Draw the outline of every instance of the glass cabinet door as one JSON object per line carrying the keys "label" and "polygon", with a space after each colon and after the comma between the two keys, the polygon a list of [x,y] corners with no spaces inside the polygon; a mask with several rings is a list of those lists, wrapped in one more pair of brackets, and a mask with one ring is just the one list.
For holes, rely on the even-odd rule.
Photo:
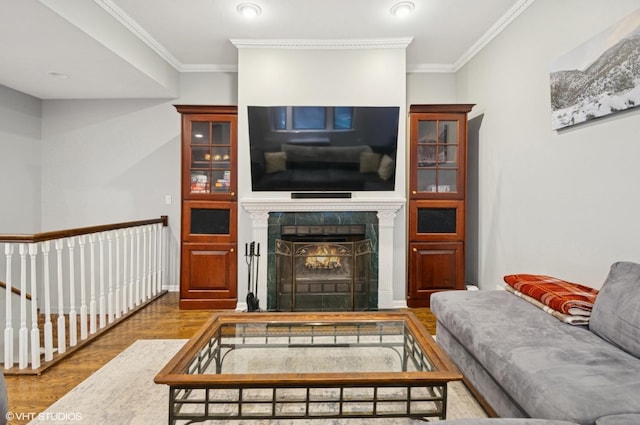
{"label": "glass cabinet door", "polygon": [[460,191],[459,173],[460,165],[459,156],[461,152],[460,143],[459,120],[439,120],[417,120],[417,138],[415,158],[415,185],[414,192],[437,194],[454,194]]}
{"label": "glass cabinet door", "polygon": [[191,125],[190,138],[190,183],[189,194],[224,194],[233,195],[234,182],[232,180],[233,173],[234,151],[232,147],[232,126],[230,121],[200,121],[192,120]]}

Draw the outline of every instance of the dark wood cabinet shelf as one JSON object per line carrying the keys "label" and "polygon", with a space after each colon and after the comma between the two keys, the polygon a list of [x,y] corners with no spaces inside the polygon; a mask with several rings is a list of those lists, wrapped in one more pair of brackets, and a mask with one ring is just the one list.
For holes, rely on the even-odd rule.
{"label": "dark wood cabinet shelf", "polygon": [[237,112],[234,106],[175,105],[182,118],[182,216],[181,241],[180,307],[188,309],[235,309],[237,304],[237,214],[236,191]]}
{"label": "dark wood cabinet shelf", "polygon": [[409,307],[428,307],[431,295],[436,291],[464,289],[464,265],[466,178],[467,115],[474,105],[468,104],[452,104],[448,105],[410,105],[409,199],[408,274],[407,303]]}

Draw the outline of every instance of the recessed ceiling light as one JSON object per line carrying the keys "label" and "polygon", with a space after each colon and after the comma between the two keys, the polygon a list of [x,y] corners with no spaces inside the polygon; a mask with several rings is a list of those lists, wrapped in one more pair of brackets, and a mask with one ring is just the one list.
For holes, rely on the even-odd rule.
{"label": "recessed ceiling light", "polygon": [[394,16],[399,17],[405,17],[409,15],[413,11],[415,7],[414,3],[408,1],[404,1],[394,5],[389,12]]}
{"label": "recessed ceiling light", "polygon": [[54,78],[61,79],[65,79],[69,78],[69,75],[63,73],[55,72],[49,72],[48,75]]}
{"label": "recessed ceiling light", "polygon": [[246,18],[253,18],[261,14],[261,8],[257,4],[251,3],[242,3],[237,6],[237,10],[240,14]]}

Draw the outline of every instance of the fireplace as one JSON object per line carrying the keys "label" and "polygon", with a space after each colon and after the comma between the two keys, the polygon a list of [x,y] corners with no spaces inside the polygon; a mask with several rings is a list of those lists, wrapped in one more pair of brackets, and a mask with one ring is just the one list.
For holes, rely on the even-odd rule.
{"label": "fireplace", "polygon": [[[392,197],[379,199],[275,199],[244,199],[240,201],[243,208],[249,215],[251,226],[251,232],[247,239],[261,243],[267,255],[266,261],[260,261],[260,268],[258,272],[258,297],[268,310],[276,310],[275,240],[288,238],[281,236],[282,225],[299,225],[319,226],[365,224],[365,238],[371,241],[371,260],[369,296],[369,310],[406,307],[403,282],[405,281],[404,270],[401,266],[395,267],[393,262],[404,263],[404,250],[396,247],[404,246],[404,240],[400,239],[396,244],[396,233],[403,234],[404,225],[396,226],[397,213],[404,207],[404,200]],[[394,300],[393,294],[394,280],[400,287],[398,300]],[[244,304],[239,303],[238,310],[247,309]],[[244,290],[239,287],[239,294]]]}
{"label": "fireplace", "polygon": [[365,238],[365,224],[356,225],[285,225],[281,226],[281,239],[275,240],[275,293],[276,311],[346,311],[367,310],[371,307],[372,246],[370,239]]}

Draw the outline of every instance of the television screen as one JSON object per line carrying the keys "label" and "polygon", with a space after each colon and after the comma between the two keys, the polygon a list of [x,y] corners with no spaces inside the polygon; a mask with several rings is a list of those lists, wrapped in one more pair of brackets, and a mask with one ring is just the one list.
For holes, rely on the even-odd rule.
{"label": "television screen", "polygon": [[395,187],[396,161],[399,115],[399,107],[361,106],[248,106],[248,116],[252,191],[393,191]]}

